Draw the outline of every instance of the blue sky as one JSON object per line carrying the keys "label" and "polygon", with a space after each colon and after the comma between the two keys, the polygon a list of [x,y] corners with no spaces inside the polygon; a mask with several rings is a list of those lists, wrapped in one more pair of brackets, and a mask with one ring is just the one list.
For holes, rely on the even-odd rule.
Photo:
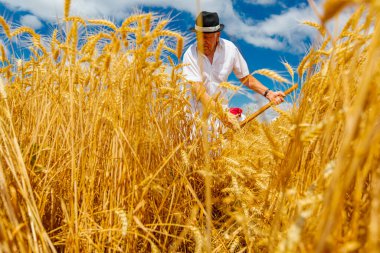
{"label": "blue sky", "polygon": [[[268,0],[200,0],[200,9],[219,12],[221,23],[226,24],[221,36],[234,42],[240,50],[247,62],[251,72],[258,69],[266,68],[274,70],[290,78],[281,63],[282,59],[288,61],[292,66],[296,67],[309,47],[315,35],[315,30],[299,23],[305,20],[315,21],[316,17],[306,0],[298,1],[285,0],[281,1]],[[71,0],[70,15],[79,15],[85,18],[105,18],[118,23],[135,11],[152,11],[162,16],[172,18],[169,27],[186,35],[190,38],[194,38],[188,29],[193,26],[195,17],[198,12],[197,1],[191,0]],[[0,0],[0,14],[13,24],[25,25],[34,28],[39,34],[51,34],[51,29],[63,15],[64,0]],[[251,103],[257,104],[260,97],[250,92],[244,92],[247,94],[234,96],[231,101],[232,106],[246,106]],[[259,76],[254,76],[271,89],[277,89],[273,82],[267,78]],[[238,80],[232,74],[230,78],[233,82]],[[187,45],[193,41],[189,38]],[[0,44],[4,42],[0,36]]]}

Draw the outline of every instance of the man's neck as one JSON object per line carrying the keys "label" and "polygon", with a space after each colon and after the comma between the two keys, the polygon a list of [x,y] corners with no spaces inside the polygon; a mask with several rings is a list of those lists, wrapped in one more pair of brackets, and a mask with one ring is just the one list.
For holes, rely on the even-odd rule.
{"label": "man's neck", "polygon": [[212,65],[213,61],[214,55],[216,50],[215,50],[210,54],[205,54],[209,60]]}

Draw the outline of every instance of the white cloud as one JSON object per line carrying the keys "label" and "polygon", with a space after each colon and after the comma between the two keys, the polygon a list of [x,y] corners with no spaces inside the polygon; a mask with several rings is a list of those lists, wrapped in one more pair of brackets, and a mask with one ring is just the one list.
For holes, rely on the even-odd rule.
{"label": "white cloud", "polygon": [[[244,40],[248,43],[254,46],[296,53],[303,53],[307,50],[303,40],[308,38],[311,39],[316,35],[315,30],[299,23],[305,20],[317,20],[311,8],[305,4],[288,8],[280,14],[272,15],[264,20],[245,20],[233,9],[233,0],[202,0],[200,7],[201,10],[215,11],[219,13],[221,22],[225,24],[225,32],[229,35],[238,39]],[[109,17],[111,20],[118,21],[122,20],[137,10],[139,6],[171,7],[180,11],[189,12],[195,17],[198,12],[196,1],[184,0],[110,0],[106,1],[102,0],[71,0],[70,15],[78,15],[84,18],[105,18]],[[14,10],[25,10],[46,21],[55,22],[63,16],[63,12],[64,0],[20,0],[16,1],[12,0],[2,0],[8,7]],[[251,3],[264,4],[275,2],[271,0],[250,0]]]}
{"label": "white cloud", "polygon": [[[172,7],[182,11],[186,11],[196,14],[196,5],[194,1],[184,0],[179,0],[175,1],[169,0],[131,0],[127,1],[123,0],[107,0],[109,1],[97,0],[88,1],[86,0],[71,0],[70,15],[79,15],[85,18],[106,17],[112,17],[118,20],[124,19],[126,17],[135,9],[142,5],[147,6],[168,7]],[[35,0],[31,1],[27,0],[20,0],[16,1],[12,0],[2,0],[6,5],[6,6],[15,10],[26,10],[43,19],[49,21],[55,21],[63,16],[64,0]],[[218,1],[216,0],[208,0],[202,2],[202,6],[208,6],[208,4],[217,5]]]}
{"label": "white cloud", "polygon": [[[247,42],[256,46],[261,47],[298,53],[305,52],[304,40],[308,38],[311,39],[315,36],[315,31],[311,28],[301,25],[300,22],[307,20],[314,20],[316,19],[311,8],[305,5],[306,6],[295,7],[289,8],[281,14],[272,15],[267,19],[260,21],[249,21],[250,24],[241,22],[241,19],[236,14],[228,15],[226,31],[237,38],[246,40]],[[238,31],[235,27],[239,27]]]}
{"label": "white cloud", "polygon": [[27,26],[33,28],[35,30],[36,30],[42,27],[42,24],[40,20],[36,16],[32,15],[26,15],[21,17],[20,22],[22,26]]}
{"label": "white cloud", "polygon": [[276,0],[245,0],[243,1],[250,4],[259,5],[272,5],[276,3]]}

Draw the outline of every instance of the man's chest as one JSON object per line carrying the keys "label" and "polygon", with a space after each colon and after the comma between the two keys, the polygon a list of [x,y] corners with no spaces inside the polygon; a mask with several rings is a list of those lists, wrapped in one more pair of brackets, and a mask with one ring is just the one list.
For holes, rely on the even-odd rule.
{"label": "man's chest", "polygon": [[232,57],[229,57],[224,54],[217,55],[217,54],[213,57],[212,61],[207,57],[206,56],[202,56],[202,64],[199,65],[204,67],[202,71],[203,75],[207,77],[207,79],[215,79],[212,81],[219,81],[217,82],[227,81],[228,77],[231,73],[233,69],[234,61]]}

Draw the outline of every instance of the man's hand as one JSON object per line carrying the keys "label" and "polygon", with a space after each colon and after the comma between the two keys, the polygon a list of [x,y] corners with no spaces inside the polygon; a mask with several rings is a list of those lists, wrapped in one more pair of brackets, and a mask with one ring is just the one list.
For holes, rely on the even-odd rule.
{"label": "man's hand", "polygon": [[221,116],[219,117],[223,124],[228,127],[236,131],[236,130],[240,129],[240,125],[236,116],[236,115],[233,114],[229,112],[223,112]]}
{"label": "man's hand", "polygon": [[[284,102],[284,99],[285,95],[283,92],[279,91],[274,92],[270,90],[255,78],[251,75],[248,75],[240,79],[240,80],[244,85],[260,94],[264,95],[265,97],[276,105],[280,104],[280,103]],[[266,90],[268,90],[267,94],[265,94]]]}
{"label": "man's hand", "polygon": [[280,103],[284,102],[284,98],[285,96],[284,92],[279,91],[273,92],[274,91],[269,91],[267,95],[266,94],[266,98],[272,102],[276,105],[280,104]]}

